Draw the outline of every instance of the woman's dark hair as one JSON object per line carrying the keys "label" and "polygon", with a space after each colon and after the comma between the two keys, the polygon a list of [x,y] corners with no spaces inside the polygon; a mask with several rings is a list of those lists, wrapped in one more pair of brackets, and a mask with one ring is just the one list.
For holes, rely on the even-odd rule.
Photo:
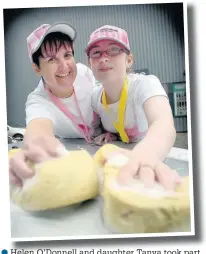
{"label": "woman's dark hair", "polygon": [[73,44],[73,42],[68,35],[64,34],[60,32],[54,32],[49,34],[45,37],[43,42],[39,48],[32,56],[33,63],[35,63],[39,68],[39,57],[43,57],[41,48],[44,47],[44,50],[47,51],[46,49],[46,45],[49,44],[50,50],[53,44],[54,44],[56,48],[55,47],[56,53],[62,45],[66,48],[67,43],[68,44],[71,46],[73,55],[74,55]]}

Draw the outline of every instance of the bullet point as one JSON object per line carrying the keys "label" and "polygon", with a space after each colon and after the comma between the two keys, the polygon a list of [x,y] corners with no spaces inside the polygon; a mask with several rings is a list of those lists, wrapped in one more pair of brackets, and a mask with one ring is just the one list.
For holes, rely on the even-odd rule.
{"label": "bullet point", "polygon": [[8,254],[8,251],[5,249],[4,248],[1,252],[1,254]]}

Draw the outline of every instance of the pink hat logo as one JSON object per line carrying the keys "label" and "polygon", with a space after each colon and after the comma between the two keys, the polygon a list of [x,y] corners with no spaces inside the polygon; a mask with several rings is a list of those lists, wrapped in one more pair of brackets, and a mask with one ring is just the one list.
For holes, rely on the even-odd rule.
{"label": "pink hat logo", "polygon": [[113,26],[106,25],[102,27],[101,27],[93,32],[90,37],[90,39],[87,46],[86,52],[87,54],[89,50],[93,44],[101,40],[108,39],[113,40],[125,47],[126,49],[130,51],[130,47],[127,33],[126,31],[120,28]]}

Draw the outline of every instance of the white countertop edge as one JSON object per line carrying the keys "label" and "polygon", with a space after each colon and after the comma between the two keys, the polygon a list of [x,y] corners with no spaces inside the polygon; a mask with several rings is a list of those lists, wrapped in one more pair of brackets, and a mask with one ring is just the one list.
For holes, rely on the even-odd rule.
{"label": "white countertop edge", "polygon": [[178,148],[176,147],[172,147],[172,148],[168,155],[167,154],[167,158],[171,158],[175,159],[189,162],[189,154],[187,149]]}

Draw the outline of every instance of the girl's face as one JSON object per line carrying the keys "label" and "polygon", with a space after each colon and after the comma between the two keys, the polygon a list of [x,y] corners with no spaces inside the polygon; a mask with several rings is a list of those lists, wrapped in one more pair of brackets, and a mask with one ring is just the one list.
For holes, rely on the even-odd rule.
{"label": "girl's face", "polygon": [[[97,80],[103,83],[106,82],[111,82],[122,81],[124,78],[126,74],[126,70],[131,66],[132,60],[132,56],[125,53],[124,50],[123,46],[120,45],[113,41],[109,40],[102,40],[102,41],[95,43],[90,50],[89,55],[89,63],[94,75]],[[106,52],[104,52],[108,50],[109,54]]]}
{"label": "girl's face", "polygon": [[36,71],[38,75],[41,75],[48,86],[54,94],[60,97],[64,97],[65,94],[66,96],[70,90],[71,92],[71,89],[75,80],[77,73],[77,69],[75,61],[72,53],[72,49],[70,45],[68,44],[62,45],[56,53],[55,47],[52,43],[51,47],[48,45],[46,45],[46,52],[43,46],[42,49],[42,55],[44,56],[39,58],[40,67],[35,66]]}

